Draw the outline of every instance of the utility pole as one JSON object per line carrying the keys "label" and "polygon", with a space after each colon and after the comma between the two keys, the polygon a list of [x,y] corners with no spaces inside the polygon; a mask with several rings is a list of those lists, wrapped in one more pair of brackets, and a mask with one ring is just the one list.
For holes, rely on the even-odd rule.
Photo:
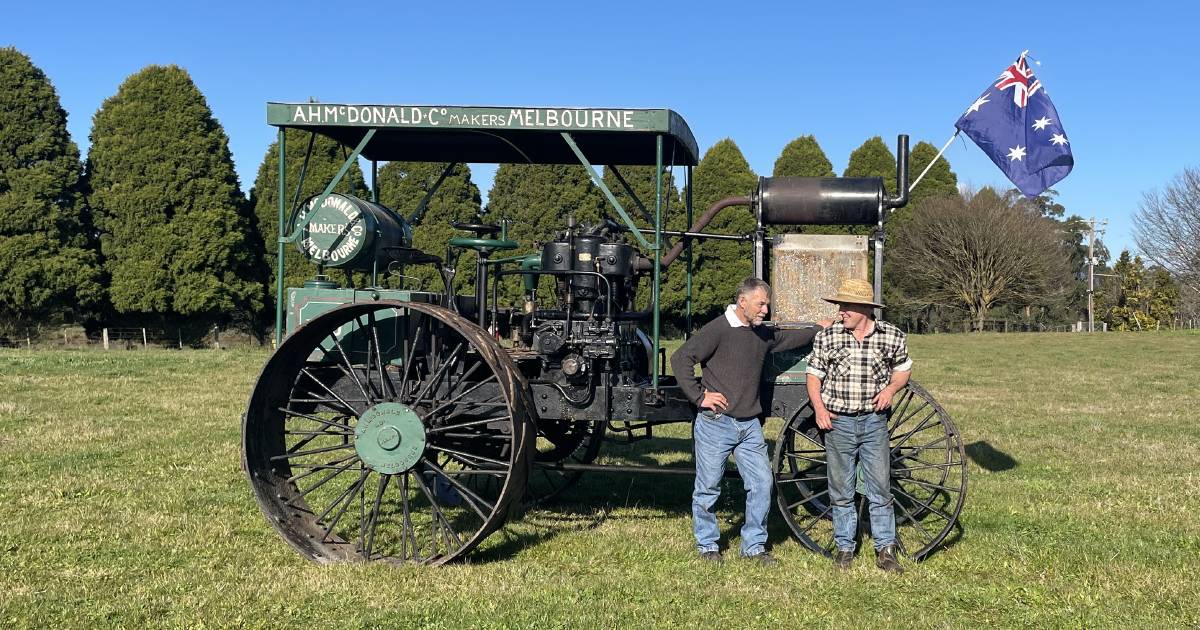
{"label": "utility pole", "polygon": [[[1087,260],[1088,270],[1087,309],[1088,307],[1088,333],[1094,332],[1094,268],[1097,262],[1094,253],[1094,246],[1096,238],[1097,228],[1097,220],[1093,217],[1089,220],[1088,249],[1088,256]],[[1108,220],[1103,220],[1099,222],[1101,233]]]}

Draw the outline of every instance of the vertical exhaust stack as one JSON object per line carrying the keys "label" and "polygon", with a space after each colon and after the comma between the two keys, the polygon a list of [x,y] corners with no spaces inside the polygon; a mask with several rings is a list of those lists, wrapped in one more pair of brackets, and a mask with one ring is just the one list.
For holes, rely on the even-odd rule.
{"label": "vertical exhaust stack", "polygon": [[897,188],[896,195],[885,200],[885,206],[890,209],[901,208],[909,202],[909,137],[905,134],[900,134],[897,140],[897,165],[896,172]]}

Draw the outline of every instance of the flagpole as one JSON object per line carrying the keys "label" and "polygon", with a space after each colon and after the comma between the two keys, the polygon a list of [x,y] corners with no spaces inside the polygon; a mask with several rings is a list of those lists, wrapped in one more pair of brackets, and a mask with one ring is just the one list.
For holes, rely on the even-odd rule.
{"label": "flagpole", "polygon": [[910,194],[916,186],[928,172],[936,162],[940,158],[960,132],[957,128],[954,133],[946,142],[941,149],[929,164],[912,183],[909,188]]}

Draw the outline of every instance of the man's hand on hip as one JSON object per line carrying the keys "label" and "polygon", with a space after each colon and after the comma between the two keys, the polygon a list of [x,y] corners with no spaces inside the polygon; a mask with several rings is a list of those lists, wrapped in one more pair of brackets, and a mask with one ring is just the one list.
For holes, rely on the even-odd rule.
{"label": "man's hand on hip", "polygon": [[875,395],[872,399],[876,413],[890,407],[895,391],[891,386],[883,388],[877,395]]}
{"label": "man's hand on hip", "polygon": [[708,408],[718,412],[723,413],[728,407],[728,403],[726,397],[721,393],[713,391],[706,391],[703,395],[700,405],[701,408]]}
{"label": "man's hand on hip", "polygon": [[815,415],[817,426],[823,430],[832,430],[832,420],[837,417],[827,410],[822,404],[815,410]]}

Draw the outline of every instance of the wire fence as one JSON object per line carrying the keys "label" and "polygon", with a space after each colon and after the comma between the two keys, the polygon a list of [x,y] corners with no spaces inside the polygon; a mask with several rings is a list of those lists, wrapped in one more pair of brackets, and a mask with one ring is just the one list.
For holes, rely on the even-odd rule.
{"label": "wire fence", "polygon": [[[1072,323],[1052,323],[1002,319],[987,319],[982,322],[982,327],[976,320],[954,320],[941,322],[937,324],[926,324],[906,327],[901,325],[907,333],[949,333],[994,332],[1004,333],[1015,332],[1089,332],[1088,321],[1079,321]],[[1200,328],[1200,318],[1175,318],[1168,321],[1157,321],[1150,325],[1143,325],[1132,329],[1157,331],[1174,330],[1192,330]],[[1116,329],[1111,327],[1105,322],[1096,321],[1094,325],[1093,332],[1108,332]]]}
{"label": "wire fence", "polygon": [[103,327],[89,332],[79,325],[44,329],[36,334],[31,333],[21,337],[0,335],[0,348],[93,348],[107,350],[131,350],[203,348],[256,347],[264,344],[253,336],[239,331],[212,330],[200,338],[189,336],[178,330],[172,331],[160,328],[119,326]]}

